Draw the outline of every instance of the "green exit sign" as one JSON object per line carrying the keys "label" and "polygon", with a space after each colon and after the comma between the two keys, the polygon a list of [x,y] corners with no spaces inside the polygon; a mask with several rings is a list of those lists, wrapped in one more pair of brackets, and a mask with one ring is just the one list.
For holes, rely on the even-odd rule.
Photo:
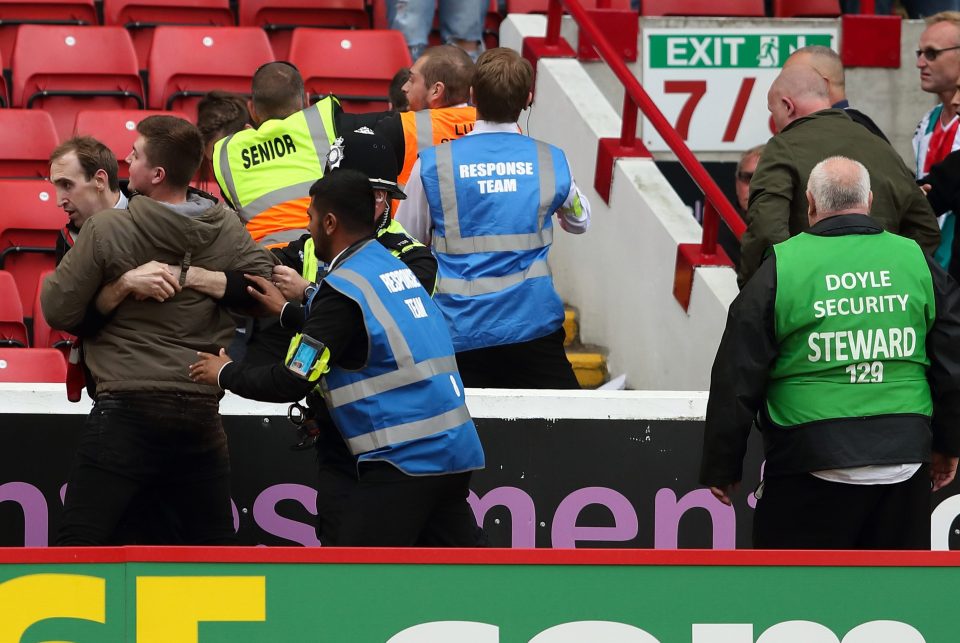
{"label": "green exit sign", "polygon": [[833,46],[833,36],[829,34],[811,33],[746,34],[734,32],[720,33],[649,35],[647,54],[650,68],[682,68],[686,69],[723,68],[779,68],[790,54],[798,48],[811,45]]}

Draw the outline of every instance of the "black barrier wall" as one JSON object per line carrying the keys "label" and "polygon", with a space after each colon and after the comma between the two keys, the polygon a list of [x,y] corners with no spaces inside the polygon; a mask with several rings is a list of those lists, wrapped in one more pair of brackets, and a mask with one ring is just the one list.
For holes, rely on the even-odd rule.
{"label": "black barrier wall", "polygon": [[[703,422],[695,420],[476,419],[486,454],[487,468],[474,474],[470,501],[495,547],[749,548],[755,489],[761,466],[759,435],[752,436],[743,482],[732,509],[722,505],[697,483]],[[241,545],[319,545],[314,532],[314,452],[290,450],[295,441],[294,430],[284,417],[224,416],[232,458],[235,518]],[[62,489],[68,474],[73,449],[85,415],[0,415],[0,546],[45,546],[53,541],[59,522]],[[960,549],[959,521],[951,516],[940,528],[949,530],[949,547]],[[960,485],[955,483],[934,496],[934,504],[960,498]],[[163,508],[147,499],[146,522],[163,518]]]}

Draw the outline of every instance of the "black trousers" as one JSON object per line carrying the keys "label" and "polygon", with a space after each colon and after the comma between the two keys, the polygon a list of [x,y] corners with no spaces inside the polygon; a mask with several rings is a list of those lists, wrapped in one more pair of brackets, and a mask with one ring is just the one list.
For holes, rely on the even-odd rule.
{"label": "black trousers", "polygon": [[212,395],[152,392],[100,394],[88,418],[79,442],[67,488],[57,545],[117,545],[137,543],[215,545],[234,544],[236,540],[230,496],[230,469],[227,442],[218,411],[218,400]]}
{"label": "black trousers", "polygon": [[346,472],[342,467],[320,463],[317,498],[318,536],[323,546],[438,547],[486,547],[486,538],[466,500],[469,489],[470,472],[443,475],[409,476],[386,462],[359,463],[359,477]]}
{"label": "black trousers", "polygon": [[465,387],[523,389],[579,389],[580,387],[563,347],[564,329],[560,328],[543,337],[523,342],[458,352],[456,358],[462,381]]}
{"label": "black trousers", "polygon": [[930,509],[931,497],[928,465],[923,465],[908,481],[887,485],[854,485],[825,481],[809,474],[768,477],[754,514],[753,543],[756,549],[870,549],[921,550],[930,548]]}

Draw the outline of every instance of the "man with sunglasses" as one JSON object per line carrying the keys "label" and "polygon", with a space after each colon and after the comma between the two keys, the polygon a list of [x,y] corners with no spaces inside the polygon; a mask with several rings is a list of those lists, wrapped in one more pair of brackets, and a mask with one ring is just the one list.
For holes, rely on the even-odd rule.
{"label": "man with sunglasses", "polygon": [[[936,14],[927,19],[928,26],[921,35],[916,55],[916,65],[920,72],[920,83],[923,90],[937,95],[941,101],[925,114],[916,128],[913,139],[917,178],[924,182],[934,165],[943,161],[951,152],[960,148],[957,111],[958,102],[954,100],[960,75],[960,12],[945,11]],[[940,218],[940,224],[943,230],[941,244],[934,257],[945,267],[950,264],[955,225],[953,212],[946,212]]]}
{"label": "man with sunglasses", "polygon": [[920,72],[920,84],[923,91],[937,95],[940,102],[925,114],[918,125],[913,138],[913,146],[916,158],[916,172],[918,179],[926,176],[934,164],[943,160],[950,152],[959,148],[957,108],[951,102],[957,91],[957,83],[960,78],[960,12],[946,11],[930,17],[927,21],[928,25],[921,35],[916,56],[916,65]]}

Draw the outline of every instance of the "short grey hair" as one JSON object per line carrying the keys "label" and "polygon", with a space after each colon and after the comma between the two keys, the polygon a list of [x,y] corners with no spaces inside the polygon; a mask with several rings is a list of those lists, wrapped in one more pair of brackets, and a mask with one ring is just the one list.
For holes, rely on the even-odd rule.
{"label": "short grey hair", "polygon": [[817,211],[823,213],[835,212],[868,206],[870,191],[870,178],[867,170],[860,162],[841,156],[832,156],[818,163],[812,170],[808,180],[807,189],[813,198]]}

